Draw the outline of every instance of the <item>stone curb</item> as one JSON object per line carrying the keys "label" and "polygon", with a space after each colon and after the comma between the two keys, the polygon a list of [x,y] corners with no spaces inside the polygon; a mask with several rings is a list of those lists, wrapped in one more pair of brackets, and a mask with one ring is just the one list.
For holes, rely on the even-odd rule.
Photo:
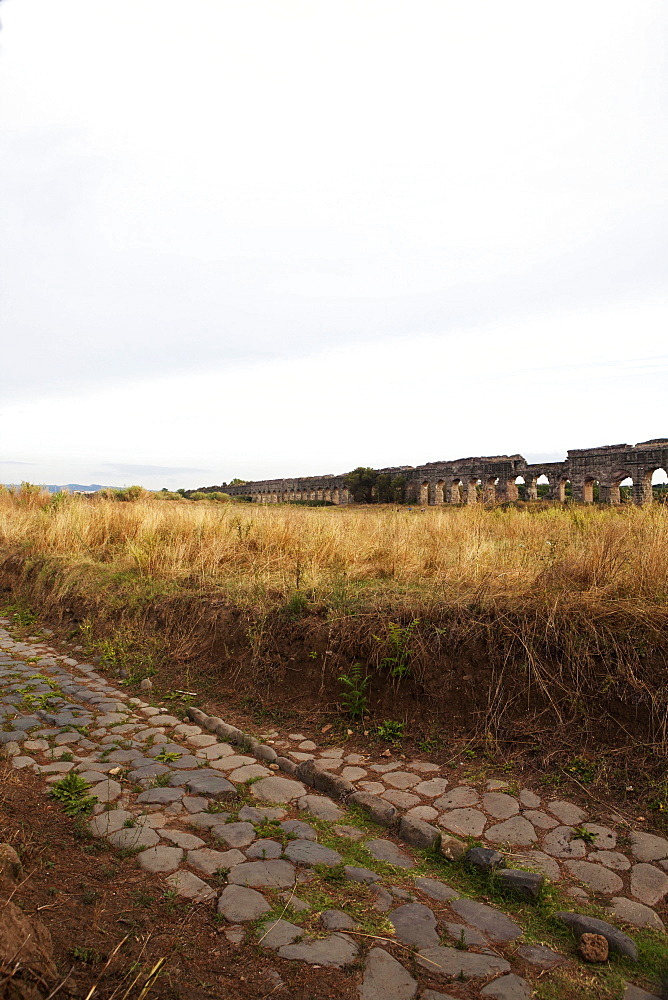
{"label": "stone curb", "polygon": [[443,833],[439,829],[423,820],[403,816],[397,808],[379,796],[369,792],[357,791],[352,783],[326,769],[321,763],[311,759],[297,765],[288,758],[277,755],[274,749],[216,717],[208,715],[198,708],[188,707],[187,714],[189,718],[205,728],[228,741],[245,748],[258,759],[275,764],[281,771],[296,777],[304,783],[321,792],[344,803],[357,805],[374,821],[396,833],[399,839],[421,848],[438,847]]}

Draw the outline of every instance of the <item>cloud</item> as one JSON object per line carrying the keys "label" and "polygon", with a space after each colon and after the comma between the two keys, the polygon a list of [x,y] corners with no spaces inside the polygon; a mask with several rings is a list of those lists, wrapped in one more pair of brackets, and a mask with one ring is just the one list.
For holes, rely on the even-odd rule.
{"label": "cloud", "polygon": [[0,459],[0,465],[28,466],[32,466],[36,463],[11,460],[6,460]]}
{"label": "cloud", "polygon": [[211,469],[205,468],[181,467],[150,465],[118,463],[105,463],[103,467],[110,470],[116,474],[133,474],[146,475],[207,473],[211,472]]}

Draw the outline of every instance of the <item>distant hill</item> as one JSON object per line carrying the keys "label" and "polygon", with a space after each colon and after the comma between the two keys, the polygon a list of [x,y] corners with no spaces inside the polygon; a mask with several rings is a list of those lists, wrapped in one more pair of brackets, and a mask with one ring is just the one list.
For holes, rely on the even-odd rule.
{"label": "distant hill", "polygon": [[[76,484],[68,484],[64,485],[45,485],[44,488],[51,493],[55,493],[64,490],[71,492],[77,491],[86,492],[96,492],[107,487],[97,484],[86,485]],[[7,486],[19,484],[4,484]]]}

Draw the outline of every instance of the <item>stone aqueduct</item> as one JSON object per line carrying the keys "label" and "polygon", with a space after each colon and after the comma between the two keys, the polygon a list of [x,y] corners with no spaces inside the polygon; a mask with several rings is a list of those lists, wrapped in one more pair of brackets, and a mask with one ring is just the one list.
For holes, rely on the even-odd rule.
{"label": "stone aqueduct", "polygon": [[[405,501],[428,505],[488,502],[519,499],[518,480],[523,480],[527,500],[538,499],[537,481],[543,477],[549,485],[548,498],[565,502],[567,483],[571,484],[571,494],[574,502],[593,503],[595,484],[599,486],[599,503],[620,504],[620,486],[627,480],[631,480],[633,500],[640,505],[652,502],[652,474],[658,470],[668,471],[668,439],[656,439],[634,445],[620,444],[587,449],[568,450],[566,461],[530,464],[520,455],[469,458],[428,463],[417,467],[400,467],[375,470],[380,473],[405,477]],[[217,487],[232,495],[247,496],[260,503],[329,501],[335,504],[346,504],[352,501],[345,474],[249,482],[242,485]]]}

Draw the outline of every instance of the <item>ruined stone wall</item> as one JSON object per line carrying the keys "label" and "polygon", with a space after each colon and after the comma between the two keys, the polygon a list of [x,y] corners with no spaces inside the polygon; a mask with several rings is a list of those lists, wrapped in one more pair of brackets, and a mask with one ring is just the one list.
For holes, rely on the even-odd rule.
{"label": "ruined stone wall", "polygon": [[[471,457],[449,461],[431,462],[421,466],[388,468],[376,471],[407,477],[405,500],[424,506],[429,505],[506,501],[519,499],[518,480],[523,480],[526,499],[538,499],[537,479],[545,477],[549,485],[549,498],[563,502],[566,498],[566,485],[570,483],[574,502],[590,503],[594,501],[594,486],[599,485],[599,502],[615,504],[620,502],[620,485],[626,480],[631,480],[633,500],[639,504],[652,502],[651,475],[658,469],[668,470],[668,439],[656,439],[634,445],[622,444],[586,449],[569,450],[565,461],[529,464],[520,454],[496,456]],[[260,481],[222,488],[231,495],[250,496],[254,502],[262,503],[327,501],[336,504],[347,504],[352,499],[346,484],[346,474]]]}

